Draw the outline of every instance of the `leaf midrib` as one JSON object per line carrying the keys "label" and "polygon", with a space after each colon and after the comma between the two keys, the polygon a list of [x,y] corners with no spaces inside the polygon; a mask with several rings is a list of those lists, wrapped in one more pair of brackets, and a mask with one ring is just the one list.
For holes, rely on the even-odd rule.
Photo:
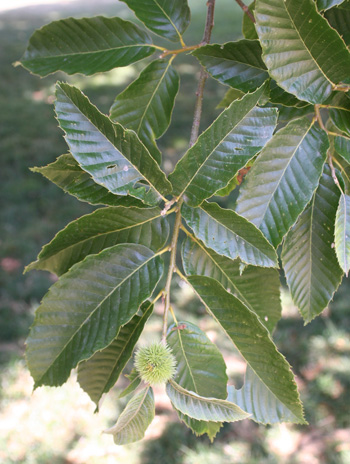
{"label": "leaf midrib", "polygon": [[173,22],[171,18],[166,12],[160,5],[157,0],[154,0],[154,2],[158,7],[160,10],[168,20],[174,29],[177,34],[179,38],[180,43],[181,42],[182,36],[179,31],[175,24]]}
{"label": "leaf midrib", "polygon": [[[147,223],[159,218],[163,217],[160,212],[158,215],[139,223],[123,227],[119,229],[114,230],[103,233],[96,232],[96,234],[74,243],[64,248],[59,249],[58,251],[40,260],[40,254],[39,259],[35,262],[40,262],[42,263],[70,249],[80,245],[91,240],[95,240],[96,238],[103,237],[108,237],[109,235],[119,233],[129,229],[140,227]],[[46,246],[49,246],[51,242]],[[64,228],[62,232],[65,230]]]}
{"label": "leaf midrib", "polygon": [[76,52],[72,53],[66,52],[59,55],[54,55],[34,57],[26,59],[21,61],[23,63],[27,63],[40,60],[47,60],[59,58],[64,58],[65,56],[74,57],[84,55],[92,55],[115,51],[120,49],[138,47],[145,47],[154,48],[154,52],[156,49],[152,43],[148,44],[140,44],[136,44],[126,45],[122,45],[117,47],[113,47],[106,49],[102,49],[94,51],[88,51]]}
{"label": "leaf midrib", "polygon": [[249,302],[245,299],[244,295],[243,295],[232,281],[225,271],[220,267],[219,263],[210,255],[208,251],[198,239],[194,236],[190,238],[192,239],[191,240],[195,241],[199,247],[203,250],[212,262],[219,268],[222,273],[231,284],[235,291],[240,295],[240,299],[244,300],[244,303],[253,311],[254,311],[250,306]]}
{"label": "leaf midrib", "polygon": [[130,425],[130,424],[134,419],[140,411],[143,405],[147,395],[150,388],[151,387],[146,387],[145,392],[137,408],[128,420],[118,429],[114,432],[112,433],[115,434],[122,432],[121,431]]}
{"label": "leaf midrib", "polygon": [[[235,346],[250,367],[261,381],[271,393],[273,396],[289,410],[291,409],[282,401],[278,397],[270,388],[264,381],[259,374],[251,365],[247,360],[241,351],[234,342],[226,330],[215,315],[210,309],[208,305],[204,301],[197,291],[191,286],[199,298],[205,306],[210,314],[222,329],[226,335]],[[271,338],[270,334],[266,328],[259,320],[256,314],[248,308],[246,309],[251,313],[257,318],[258,322],[266,331],[267,335],[275,350],[278,353],[277,349]],[[294,390],[297,391],[295,381],[294,383],[294,379],[292,382],[294,387]],[[293,415],[297,417],[293,411],[290,411]],[[290,367],[288,372],[291,372]]]}
{"label": "leaf midrib", "polygon": [[157,84],[144,110],[138,126],[136,131],[139,135],[143,122],[144,118],[145,118],[149,108],[158,91],[160,86],[165,78],[166,75],[171,65],[172,61],[171,58],[168,62],[166,67],[162,74],[162,77],[159,79]]}
{"label": "leaf midrib", "polygon": [[[266,257],[269,261],[273,261],[273,259],[269,257],[266,253],[258,248],[250,242],[245,238],[241,236],[237,233],[232,230],[218,220],[200,206],[199,209],[200,209],[206,214],[209,216],[222,227],[229,231],[232,234],[237,238],[242,240],[243,242],[244,243],[248,245],[254,250]],[[269,244],[272,248],[272,246],[263,235],[261,237],[266,239],[266,245],[268,246]],[[251,264],[250,262],[246,262],[245,260],[240,257],[241,260],[246,264]],[[262,232],[253,224],[252,224],[256,229],[256,231],[258,231],[262,234]],[[250,224],[248,220],[242,216],[241,217],[246,220],[248,224]],[[239,213],[232,212],[238,215],[238,214]],[[227,255],[222,255],[225,256]]]}
{"label": "leaf midrib", "polygon": [[[172,380],[168,380],[170,384],[178,394],[189,397],[193,401],[202,402],[209,405],[217,405],[222,408],[231,412],[232,414],[232,405],[240,409],[237,405],[226,400],[209,397],[204,397],[194,392],[189,391],[185,389],[176,383]],[[218,420],[209,419],[210,421],[217,422],[221,422]],[[188,415],[187,413],[182,411],[178,408],[183,414]],[[200,419],[194,419],[197,420],[202,420]]]}
{"label": "leaf midrib", "polygon": [[[251,63],[244,61],[240,61],[239,59],[235,58],[228,58],[221,56],[210,55],[208,54],[202,53],[202,57],[203,56],[218,59],[220,59],[226,62],[235,62],[246,65],[249,68],[253,68],[266,73],[267,75],[267,70],[266,68],[262,68],[251,64]],[[197,53],[194,53],[195,56],[199,55],[200,57],[201,55],[198,51]],[[236,77],[237,77],[237,75],[233,76]],[[225,50],[226,49],[222,50],[225,51]],[[214,73],[209,73],[212,74]]]}
{"label": "leaf midrib", "polygon": [[333,83],[327,76],[319,65],[315,58],[314,57],[301,36],[297,27],[293,19],[288,10],[286,0],[283,0],[283,4],[290,20],[290,21],[294,27],[295,30],[306,50],[317,67],[320,71],[321,73],[330,84],[334,84]]}
{"label": "leaf midrib", "polygon": [[[196,171],[190,179],[187,184],[182,190],[179,196],[181,196],[185,193],[188,188],[192,183],[208,160],[228,136],[235,130],[254,108],[255,106],[254,104],[245,114],[225,135],[214,147],[207,156],[202,162],[199,166]],[[216,122],[222,117],[223,113],[229,111],[225,111],[219,115],[219,116],[212,124],[199,138],[194,146],[190,148],[185,156],[192,151],[194,151],[198,147],[198,143],[200,138],[204,137],[207,131],[211,130]],[[235,102],[232,102],[233,106]]]}
{"label": "leaf midrib", "polygon": [[[157,192],[160,197],[164,198],[162,194],[157,189],[150,180],[146,178],[134,164],[127,158],[101,130],[101,129],[94,124],[91,120],[80,108],[67,94],[60,84],[59,87],[66,97],[71,103],[79,112],[82,116],[88,120],[91,125],[95,128],[97,132],[103,136],[111,145],[126,161],[149,185],[152,188]],[[112,126],[120,126],[125,132],[129,132],[133,133],[135,132],[125,128],[120,124],[114,123],[105,115],[100,112],[96,107],[92,105],[88,98],[89,103],[93,106],[94,110],[98,113],[99,117],[106,118],[110,122]],[[100,183],[95,180],[95,176],[93,176],[93,180],[98,184],[110,191],[103,183]],[[157,163],[151,156],[145,146],[145,148],[150,158],[156,165]],[[157,165],[159,172],[167,180],[164,174]],[[86,172],[87,172],[81,165],[78,161],[79,166]],[[67,135],[69,134],[65,131]],[[142,142],[140,142],[143,146]]]}
{"label": "leaf midrib", "polygon": [[194,387],[196,391],[195,391],[198,395],[198,389],[196,383],[192,374],[192,370],[191,369],[187,358],[186,353],[184,349],[182,340],[181,335],[181,330],[177,330],[181,347],[185,361],[187,365],[193,384]]}
{"label": "leaf midrib", "polygon": [[[300,141],[295,147],[294,151],[292,152],[292,156],[290,156],[289,160],[284,169],[283,169],[278,181],[273,191],[270,196],[269,200],[266,204],[264,211],[264,213],[260,216],[261,220],[257,225],[258,228],[262,224],[265,218],[266,213],[268,210],[278,188],[279,188],[286,171],[290,165],[296,155],[296,154],[304,140],[313,126],[314,122],[315,121],[311,121],[307,130],[303,136],[302,137]],[[268,144],[264,149],[264,153],[268,150],[269,146]],[[273,143],[273,139],[271,139],[271,144]]]}

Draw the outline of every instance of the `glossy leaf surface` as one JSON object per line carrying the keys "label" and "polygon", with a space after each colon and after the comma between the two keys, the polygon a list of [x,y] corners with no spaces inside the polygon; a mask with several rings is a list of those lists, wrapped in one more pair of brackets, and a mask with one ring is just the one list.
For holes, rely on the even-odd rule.
{"label": "glossy leaf surface", "polygon": [[168,221],[161,214],[161,210],[157,207],[151,208],[123,207],[110,207],[99,209],[72,222],[59,232],[49,244],[45,245],[39,255],[37,260],[29,265],[26,270],[36,269],[47,270],[58,275],[65,273],[72,265],[83,260],[87,256],[91,254],[97,254],[104,249],[122,243],[134,243],[143,245],[154,251],[158,251],[164,246],[169,234],[169,228]]}
{"label": "glossy leaf surface", "polygon": [[210,197],[218,190],[224,188],[235,175],[266,143],[272,136],[276,124],[277,112],[271,108],[265,109],[255,107],[263,93],[263,87],[252,94],[248,94],[241,99],[233,102],[230,107],[223,111],[212,125],[199,137],[197,141],[177,164],[174,171],[169,177],[176,195],[184,194],[186,202],[192,206],[197,206],[205,199]]}
{"label": "glossy leaf surface", "polygon": [[214,398],[208,398],[200,396],[183,388],[171,379],[166,386],[166,390],[167,394],[175,408],[182,412],[184,414],[198,420],[218,422],[232,422],[250,417],[249,415],[233,403],[227,401]]}
{"label": "glossy leaf surface", "polygon": [[291,121],[287,126],[278,131],[262,151],[243,183],[237,203],[237,212],[259,227],[270,242],[277,247],[283,238],[310,200],[318,184],[326,157],[329,144],[326,133],[314,125],[309,118],[305,117]]}
{"label": "glossy leaf surface", "polygon": [[332,27],[337,30],[340,35],[343,39],[346,45],[349,46],[350,44],[350,0],[346,0],[336,7],[332,8],[325,12],[325,16]]}
{"label": "glossy leaf surface", "polygon": [[341,4],[345,0],[317,0],[317,7],[319,11],[326,10],[327,10],[333,7]]}
{"label": "glossy leaf surface", "polygon": [[[74,157],[83,169],[91,175],[97,184],[102,185],[113,193],[123,195],[129,194],[140,199],[149,204],[155,204],[161,195],[166,195],[170,190],[170,184],[156,162],[141,142],[134,131],[124,129],[121,125],[112,123],[110,119],[101,113],[77,88],[64,84],[57,84],[55,107],[59,124],[66,134],[66,140]],[[147,182],[148,185],[139,184],[140,181]]]}
{"label": "glossy leaf surface", "polygon": [[96,352],[103,349],[113,341],[122,326],[129,322],[143,302],[151,295],[161,276],[163,270],[161,258],[142,245],[122,244],[104,250],[98,255],[90,255],[83,261],[74,266],[54,284],[44,298],[41,305],[36,312],[36,317],[27,341],[27,362],[31,373],[35,381],[35,387],[42,385],[56,386],[65,383],[72,368],[76,367],[79,362],[88,359]]}
{"label": "glossy leaf surface", "polygon": [[190,11],[186,0],[144,0],[141,2],[138,0],[120,0],[127,4],[135,13],[136,15],[145,25],[149,29],[160,36],[176,42],[180,40],[190,21]]}
{"label": "glossy leaf surface", "polygon": [[[201,396],[222,399],[226,399],[227,395],[227,385],[226,364],[219,350],[197,326],[187,321],[180,321],[175,325],[170,326],[168,330],[167,341],[177,362],[177,372],[174,380],[181,386],[187,390],[193,391]],[[210,438],[213,438],[221,427],[221,423],[212,423],[204,421],[198,421],[189,417],[178,411],[179,416],[197,435],[208,434]]]}
{"label": "glossy leaf surface", "polygon": [[256,266],[269,267],[277,267],[277,256],[275,250],[267,241],[261,232],[244,218],[233,211],[220,208],[216,203],[209,203],[205,202],[200,208],[192,208],[186,205],[182,206],[183,216],[187,223],[193,230],[197,238],[203,241],[206,246],[214,250],[219,254],[232,259],[239,257],[242,262]]}
{"label": "glossy leaf surface", "polygon": [[336,136],[334,139],[334,148],[339,155],[348,163],[350,163],[350,139],[342,136]]}
{"label": "glossy leaf surface", "polygon": [[189,276],[188,280],[211,314],[221,326],[227,335],[233,342],[243,357],[259,378],[277,399],[298,419],[300,423],[304,423],[303,411],[292,372],[288,363],[285,359],[277,350],[267,330],[259,320],[257,316],[252,312],[233,295],[225,291],[221,284],[209,277],[197,276]]}
{"label": "glossy leaf surface", "polygon": [[340,195],[340,191],[333,181],[330,170],[326,165],[318,187],[310,203],[300,216],[294,227],[288,233],[283,245],[282,260],[287,282],[294,302],[299,309],[305,321],[309,322],[326,308],[342,279],[342,272],[338,264],[335,251],[332,245],[334,241],[334,229],[336,213]]}
{"label": "glossy leaf surface", "polygon": [[339,204],[336,215],[335,230],[335,247],[338,260],[341,267],[347,276],[349,272],[350,268],[350,196],[348,195],[342,194],[340,198]]}
{"label": "glossy leaf surface", "polygon": [[60,70],[70,74],[81,73],[87,75],[91,75],[95,73],[108,71],[114,68],[129,65],[152,54],[155,50],[148,35],[134,24],[119,18],[109,18],[100,16],[89,18],[68,18],[53,22],[37,30],[30,39],[28,47],[21,60],[21,64],[27,69],[36,74],[44,76]]}
{"label": "glossy leaf surface", "polygon": [[223,83],[244,92],[250,92],[255,90],[265,82],[269,77],[266,67],[261,57],[262,51],[260,44],[258,40],[248,40],[245,39],[234,42],[229,42],[222,45],[216,44],[203,46],[193,52],[192,53],[213,77]]}
{"label": "glossy leaf surface", "polygon": [[87,393],[97,406],[103,394],[108,392],[114,386],[132,354],[134,348],[140,336],[145,325],[153,310],[153,306],[150,302],[146,302],[141,306],[142,316],[136,315],[125,325],[121,327],[117,336],[112,343],[102,350],[97,352],[89,359],[80,363],[78,367],[78,381],[82,389]]}
{"label": "glossy leaf surface", "polygon": [[156,160],[160,163],[161,155],[155,143],[155,139],[160,138],[169,126],[172,112],[179,85],[179,77],[177,73],[171,65],[171,60],[156,60],[151,63],[143,70],[138,78],[125,90],[117,96],[110,110],[110,117],[112,121],[120,123],[123,127],[134,130]]}
{"label": "glossy leaf surface", "polygon": [[257,0],[255,12],[256,20],[256,28],[263,51],[263,58],[271,76],[286,91],[295,95],[298,99],[307,101],[313,104],[318,104],[324,102],[331,92],[333,86],[341,84],[349,78],[350,60],[350,54],[340,36],[317,11],[315,2],[311,0]]}
{"label": "glossy leaf surface", "polygon": [[32,168],[32,172],[38,172],[62,189],[67,193],[71,194],[80,200],[94,205],[105,204],[103,205],[115,206],[119,205],[124,206],[143,206],[142,202],[133,197],[122,196],[114,195],[103,186],[96,183],[90,175],[80,167],[78,163],[71,154],[65,154],[58,157],[56,161],[46,166]]}
{"label": "glossy leaf surface", "polygon": [[183,244],[182,251],[182,255],[184,270],[187,275],[201,275],[214,278],[228,291],[229,291],[250,309],[258,315],[261,321],[269,331],[273,330],[281,315],[280,288],[280,284],[278,271],[273,269],[269,269],[252,266],[247,266],[243,273],[240,272],[240,266],[241,262],[238,260],[233,261],[227,257],[219,255],[199,241],[195,241],[188,237]]}
{"label": "glossy leaf surface", "polygon": [[153,391],[151,387],[147,387],[134,396],[132,397],[119,417],[117,423],[111,428],[105,431],[105,433],[112,434],[114,439],[115,444],[120,445],[128,444],[142,439],[148,427],[154,419],[155,413],[155,407]]}
{"label": "glossy leaf surface", "polygon": [[335,108],[330,109],[329,112],[331,119],[335,126],[348,137],[350,137],[350,99],[347,99],[349,105],[347,110],[337,109],[333,109]]}

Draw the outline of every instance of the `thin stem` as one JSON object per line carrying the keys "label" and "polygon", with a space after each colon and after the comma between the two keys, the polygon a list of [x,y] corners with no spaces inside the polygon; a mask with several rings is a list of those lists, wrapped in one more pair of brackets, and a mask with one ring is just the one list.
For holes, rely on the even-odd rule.
{"label": "thin stem", "polygon": [[[180,197],[178,201],[174,227],[170,248],[171,252],[167,278],[163,294],[164,302],[163,327],[162,334],[162,343],[166,343],[167,326],[168,314],[171,307],[170,302],[170,291],[173,274],[177,271],[176,262],[177,245],[179,233],[182,223],[181,207],[184,199]],[[205,82],[207,78],[207,74],[202,67],[196,95],[196,102],[193,122],[190,139],[190,147],[194,144],[198,137],[202,106],[203,94]],[[214,25],[214,16],[215,0],[207,0],[207,13],[206,22],[203,39],[201,45],[208,44],[210,40],[212,29]]]}
{"label": "thin stem", "polygon": [[154,44],[150,45],[154,48],[155,48],[162,51],[163,53],[168,50],[164,47],[159,46]]}
{"label": "thin stem", "polygon": [[174,321],[177,326],[178,324],[178,322],[174,312],[172,306],[170,306],[169,309],[173,318]]}
{"label": "thin stem", "polygon": [[255,18],[253,14],[249,9],[243,2],[242,0],[236,0],[237,4],[241,7],[244,12],[249,18],[254,24],[256,22]]}
{"label": "thin stem", "polygon": [[164,50],[162,54],[160,56],[161,59],[164,58],[169,55],[175,55],[196,49],[202,46],[202,44],[196,44],[198,45],[186,46],[182,47],[181,49],[171,50]]}
{"label": "thin stem", "polygon": [[[332,157],[331,150],[328,150],[328,163],[330,167],[331,171],[331,174],[334,182],[340,190],[343,195],[343,191],[338,180],[333,163],[333,159]],[[329,132],[324,125],[321,115],[320,111],[320,107],[317,103],[314,107],[315,109],[316,120],[317,120],[321,128],[329,135]]]}
{"label": "thin stem", "polygon": [[179,232],[180,229],[182,216],[181,215],[181,206],[182,200],[180,200],[178,206],[176,215],[172,239],[170,247],[171,251],[167,278],[164,290],[164,305],[163,324],[162,341],[165,345],[166,342],[167,324],[169,308],[170,308],[170,291],[173,274],[176,268],[176,260],[177,244]]}
{"label": "thin stem", "polygon": [[179,277],[187,283],[188,283],[188,280],[186,276],[177,268],[176,268],[175,272],[177,273]]}
{"label": "thin stem", "polygon": [[[196,101],[194,113],[193,123],[191,133],[189,146],[191,147],[196,141],[198,137],[201,117],[202,111],[203,97],[205,85],[208,75],[202,66],[201,68],[196,95]],[[210,43],[211,34],[214,24],[214,16],[215,0],[209,0],[207,3],[208,8],[207,13],[206,24],[201,46]]]}
{"label": "thin stem", "polygon": [[320,107],[317,103],[314,107],[315,111],[316,119],[318,122],[322,130],[323,129],[326,133],[327,131],[327,129],[325,127],[321,116]]}
{"label": "thin stem", "polygon": [[162,297],[164,293],[164,289],[162,289],[152,301],[152,304],[154,304]]}

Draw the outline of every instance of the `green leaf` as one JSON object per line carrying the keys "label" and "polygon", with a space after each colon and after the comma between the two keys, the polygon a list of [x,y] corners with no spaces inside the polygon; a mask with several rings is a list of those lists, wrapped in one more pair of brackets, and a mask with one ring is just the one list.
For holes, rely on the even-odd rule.
{"label": "green leaf", "polygon": [[218,349],[215,344],[210,341],[204,332],[195,325],[186,321],[179,321],[177,325],[173,324],[168,328],[167,342],[177,362],[177,372],[174,380],[181,386],[186,389],[194,392],[201,396],[210,397],[214,397],[220,399],[226,399],[227,395],[227,390],[226,388],[228,379],[226,373],[226,365],[221,353]]}
{"label": "green leaf", "polygon": [[108,392],[114,386],[132,354],[134,348],[142,332],[145,325],[153,310],[153,305],[149,302],[145,302],[141,307],[142,316],[136,315],[125,325],[121,327],[117,336],[112,343],[102,350],[97,352],[89,359],[80,363],[78,367],[78,381],[82,389],[89,395],[91,399],[97,406],[103,394]]}
{"label": "green leaf", "polygon": [[266,67],[261,57],[262,51],[260,44],[258,40],[248,40],[245,39],[234,42],[229,42],[223,45],[216,44],[203,46],[192,52],[209,73],[216,79],[222,83],[244,92],[250,92],[255,90],[263,84],[269,77]]}
{"label": "green leaf", "polygon": [[234,101],[240,99],[245,95],[242,91],[232,88],[228,90],[223,98],[219,103],[216,108],[218,109],[221,108],[227,108]]}
{"label": "green leaf", "polygon": [[280,287],[279,275],[277,270],[248,266],[241,275],[240,268],[241,261],[237,260],[234,261],[218,254],[206,247],[200,241],[195,241],[188,237],[183,243],[182,252],[183,267],[187,275],[201,275],[214,278],[228,291],[232,294],[259,316],[261,322],[267,327],[269,331],[273,330],[281,316]]}
{"label": "green leaf", "polygon": [[[252,40],[258,39],[258,36],[253,21],[249,18],[247,14],[244,14],[243,17],[242,28],[242,32],[243,36],[247,39]],[[251,11],[254,16],[255,6],[255,1],[253,1],[249,6],[249,11]]]}
{"label": "green leaf", "polygon": [[302,107],[288,107],[286,106],[273,104],[274,107],[277,107],[279,113],[278,114],[278,123],[286,124],[290,122],[290,121],[294,119],[298,119],[304,116],[309,115],[314,113],[314,107],[313,105],[309,105]]}
{"label": "green leaf", "polygon": [[[115,124],[106,116],[99,112],[97,108],[76,88],[62,83],[57,85],[55,106],[57,117],[61,127],[66,133],[66,140],[74,157],[83,169],[91,175],[95,182],[107,188],[110,192],[121,195],[130,195],[140,199],[146,203],[153,205],[163,196],[170,192],[171,186],[165,175],[160,169],[158,165],[138,138],[134,131],[125,129],[119,124]],[[147,186],[139,182],[147,182]]]}
{"label": "green leaf", "polygon": [[337,257],[340,265],[347,277],[350,269],[350,196],[348,195],[342,194],[340,198],[339,204],[336,215],[335,228],[335,248]]}
{"label": "green leaf", "polygon": [[315,2],[311,0],[257,0],[255,12],[256,20],[256,28],[263,51],[263,58],[272,78],[276,80],[279,86],[299,99],[315,104],[323,103],[331,93],[334,86],[340,85],[349,78],[350,55],[344,43],[336,31],[331,28],[326,20],[317,11]]}
{"label": "green leaf", "polygon": [[200,436],[206,434],[207,434],[210,441],[212,443],[217,434],[223,426],[223,422],[215,422],[199,420],[193,419],[179,411],[173,406],[177,413],[180,420],[184,422],[187,427],[189,427],[196,436]]}
{"label": "green leaf", "polygon": [[332,108],[329,110],[329,114],[331,119],[333,123],[342,133],[348,137],[350,137],[350,99],[348,99],[349,106],[347,110],[336,109]]}
{"label": "green leaf", "polygon": [[[220,399],[226,399],[227,395],[227,385],[226,364],[219,350],[197,326],[189,322],[183,321],[179,321],[176,325],[174,324],[168,328],[167,342],[177,362],[177,373],[174,379],[181,387],[194,392],[203,397],[214,397]],[[198,436],[207,433],[212,440],[221,427],[221,424],[199,421],[191,418],[178,411],[179,416]]]}
{"label": "green leaf", "polygon": [[120,445],[128,444],[140,440],[144,437],[145,432],[153,420],[155,415],[155,407],[153,391],[151,387],[147,387],[134,396],[132,397],[119,417],[117,423],[111,428],[105,431],[105,433],[112,434],[114,439],[115,444]]}
{"label": "green leaf", "polygon": [[41,385],[59,386],[66,381],[72,369],[81,361],[88,359],[96,352],[103,349],[113,341],[122,326],[129,322],[143,302],[151,295],[163,272],[162,259],[143,245],[129,244],[120,244],[102,251],[99,255],[90,255],[83,261],[75,265],[53,285],[44,298],[41,305],[36,312],[35,320],[27,341],[27,363],[35,382],[35,388]]}
{"label": "green leaf", "polygon": [[134,24],[116,17],[110,18],[99,16],[78,19],[70,18],[55,21],[37,30],[30,39],[28,47],[21,60],[22,66],[41,77],[60,70],[70,74],[81,73],[87,75],[108,71],[116,67],[123,67],[136,62],[154,53],[155,49],[149,36]]}
{"label": "green leaf", "polygon": [[294,227],[288,232],[283,246],[282,255],[283,266],[294,303],[299,309],[305,321],[309,322],[324,310],[332,298],[342,279],[342,272],[338,264],[335,252],[332,247],[336,212],[340,194],[338,187],[334,183],[329,167],[325,164],[325,169],[317,189],[310,203],[300,216]]}
{"label": "green leaf", "polygon": [[329,10],[325,12],[325,16],[331,26],[336,29],[348,47],[350,44],[350,1],[346,0],[340,5]]}
{"label": "green leaf", "polygon": [[176,42],[182,40],[182,35],[188,26],[190,21],[190,10],[187,3],[187,0],[142,0],[142,3],[138,0],[120,0],[127,4],[135,13],[138,18],[143,22],[148,29],[160,36]]}
{"label": "green leaf", "polygon": [[327,10],[333,7],[341,4],[345,0],[317,0],[316,2],[317,4],[318,11]]}
{"label": "green leaf", "polygon": [[161,155],[154,141],[162,136],[169,126],[176,95],[179,87],[179,77],[177,73],[171,65],[172,60],[155,60],[146,67],[135,81],[125,90],[117,96],[110,110],[110,116],[112,121],[120,123],[125,128],[134,130],[156,160],[160,163]]}
{"label": "green leaf", "polygon": [[312,105],[310,105],[306,102],[300,100],[290,93],[287,92],[277,85],[276,81],[272,80],[270,81],[269,98],[270,102],[274,105],[282,105],[286,107],[295,107],[299,108],[308,107],[312,108],[314,110]]}
{"label": "green leaf", "polygon": [[276,248],[309,202],[318,184],[326,158],[329,145],[326,133],[315,125],[306,117],[291,121],[287,126],[278,131],[262,151],[247,176],[241,187],[240,194],[237,201],[237,212],[261,229],[264,234]]}
{"label": "green leaf", "polygon": [[160,208],[144,208],[116,206],[99,209],[72,222],[57,234],[51,242],[44,246],[36,261],[27,266],[26,271],[33,269],[47,270],[56,274],[61,275],[68,271],[72,265],[81,261],[90,254],[97,254],[104,249],[120,243],[134,243],[143,245],[154,251],[160,250],[166,243],[169,233],[169,225],[167,219],[162,216]]}
{"label": "green leaf", "polygon": [[135,368],[133,368],[130,374],[125,376],[129,379],[130,383],[119,395],[118,398],[120,399],[126,396],[131,393],[140,385],[141,381],[141,379],[138,372],[137,372]]}
{"label": "green leaf", "polygon": [[192,208],[184,204],[182,208],[183,216],[188,224],[193,230],[197,238],[203,241],[206,246],[214,250],[219,254],[232,259],[239,257],[242,262],[256,266],[269,267],[277,267],[277,256],[275,250],[267,241],[261,232],[252,224],[232,210],[222,209],[215,203],[210,203],[204,202],[200,208]]}
{"label": "green leaf", "polygon": [[212,196],[216,191],[225,187],[235,175],[266,143],[272,136],[276,123],[277,112],[271,108],[266,109],[255,107],[263,93],[265,85],[252,94],[247,94],[240,100],[233,102],[230,107],[223,111],[210,127],[199,137],[196,143],[192,146],[178,163],[169,178],[172,183],[175,195],[184,195],[187,203],[192,206],[197,206],[205,199]]}
{"label": "green leaf", "polygon": [[206,421],[221,422],[232,422],[249,417],[249,414],[244,411],[234,404],[228,401],[214,398],[208,398],[200,396],[193,392],[187,391],[171,379],[166,386],[166,392],[172,403],[175,408],[184,414],[194,419]]}
{"label": "green leaf", "polygon": [[303,411],[292,372],[289,365],[283,356],[277,350],[267,330],[261,323],[256,315],[252,312],[233,295],[225,291],[221,284],[209,277],[197,276],[189,276],[188,280],[210,313],[222,327],[227,335],[233,342],[245,360],[259,378],[270,391],[273,396],[280,402],[298,419],[299,423],[305,423],[303,416]]}
{"label": "green leaf", "polygon": [[348,163],[350,163],[350,139],[342,136],[336,136],[334,139],[334,147],[337,153]]}
{"label": "green leaf", "polygon": [[251,419],[259,423],[266,424],[273,424],[283,422],[299,423],[301,422],[299,417],[294,415],[266,386],[248,365],[247,367],[244,384],[241,389],[237,390],[232,386],[228,386],[228,400],[238,405],[243,409],[251,414]]}
{"label": "green leaf", "polygon": [[80,167],[78,163],[71,154],[65,154],[58,157],[56,161],[46,166],[30,168],[34,172],[38,172],[65,191],[80,200],[94,205],[105,204],[103,205],[115,206],[119,205],[124,206],[144,206],[142,202],[133,197],[122,196],[114,195],[101,185],[95,183],[92,177]]}

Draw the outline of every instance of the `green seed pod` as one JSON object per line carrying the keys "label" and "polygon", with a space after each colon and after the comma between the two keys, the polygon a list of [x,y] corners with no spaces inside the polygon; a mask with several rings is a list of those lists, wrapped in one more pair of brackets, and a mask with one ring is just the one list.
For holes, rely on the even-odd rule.
{"label": "green seed pod", "polygon": [[176,361],[169,347],[160,343],[154,343],[146,347],[142,347],[136,352],[135,359],[135,367],[139,373],[142,380],[152,385],[158,384],[166,382],[173,377],[176,371]]}

